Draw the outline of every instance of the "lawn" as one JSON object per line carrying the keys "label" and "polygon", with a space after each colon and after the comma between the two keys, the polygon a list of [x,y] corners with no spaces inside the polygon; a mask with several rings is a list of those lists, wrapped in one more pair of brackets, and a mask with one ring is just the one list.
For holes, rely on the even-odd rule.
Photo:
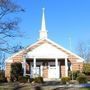
{"label": "lawn", "polygon": [[29,83],[3,83],[5,84],[0,84],[0,90],[34,90],[32,89],[36,90],[90,90],[90,88],[80,88],[76,87],[78,88],[75,88],[71,87],[73,88],[68,87],[64,88],[66,87],[57,87],[57,89],[56,88],[56,84],[54,87],[53,85],[51,86],[48,85],[44,86],[41,85],[41,87],[42,89],[37,88],[37,89],[34,88],[39,85],[40,87],[40,84],[33,85]]}
{"label": "lawn", "polygon": [[80,88],[80,90],[90,90],[90,88]]}

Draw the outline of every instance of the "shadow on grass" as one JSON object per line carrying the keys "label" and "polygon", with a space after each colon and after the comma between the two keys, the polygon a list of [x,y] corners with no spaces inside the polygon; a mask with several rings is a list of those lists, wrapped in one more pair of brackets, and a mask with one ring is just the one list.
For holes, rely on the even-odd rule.
{"label": "shadow on grass", "polygon": [[39,86],[37,86],[33,88],[35,89],[33,90],[41,90],[43,89]]}
{"label": "shadow on grass", "polygon": [[26,86],[19,86],[19,85],[15,87],[14,86],[13,90],[18,90],[24,88]]}
{"label": "shadow on grass", "polygon": [[43,83],[42,86],[53,86],[60,85],[60,81],[47,81]]}

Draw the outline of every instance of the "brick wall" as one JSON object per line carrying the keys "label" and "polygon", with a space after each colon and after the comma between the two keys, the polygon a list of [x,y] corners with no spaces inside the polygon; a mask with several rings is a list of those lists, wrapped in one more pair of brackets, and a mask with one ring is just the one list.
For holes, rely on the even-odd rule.
{"label": "brick wall", "polygon": [[[75,60],[79,59],[74,56],[69,54],[68,60],[72,63],[73,67],[73,71],[79,70],[82,71],[83,63],[84,62],[80,63],[82,62],[78,62]],[[26,53],[22,52],[18,54],[12,58],[12,61],[15,62],[22,62],[23,60],[23,54],[24,54]],[[60,63],[60,71],[61,69],[60,74],[61,77],[65,76],[65,61],[63,59],[63,63],[61,60]],[[6,63],[6,66],[5,75],[8,79],[10,77],[11,63]],[[48,76],[47,69],[45,72],[45,77],[47,77]],[[29,67],[28,65],[27,67]],[[68,53],[67,52],[67,54],[68,54]]]}
{"label": "brick wall", "polygon": [[6,68],[5,72],[5,76],[9,82],[10,78],[10,74],[11,68],[11,63],[6,63],[6,67],[4,68]]}

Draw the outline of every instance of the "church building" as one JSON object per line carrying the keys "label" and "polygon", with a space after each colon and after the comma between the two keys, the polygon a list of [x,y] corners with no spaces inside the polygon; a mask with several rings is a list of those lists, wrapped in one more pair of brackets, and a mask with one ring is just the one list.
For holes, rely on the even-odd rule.
{"label": "church building", "polygon": [[39,38],[35,43],[12,55],[5,60],[5,75],[7,78],[11,78],[10,77],[11,64],[15,62],[21,62],[24,70],[23,69],[24,76],[29,75],[31,78],[40,76],[47,80],[50,79],[50,80],[53,79],[60,79],[62,77],[66,77],[68,76],[68,72],[71,71],[78,71],[76,70],[82,71],[83,63],[84,59],[72,52],[66,49],[60,45],[56,43],[48,38],[48,33],[46,28],[45,17],[45,10],[43,9],[42,17],[42,21],[40,33]]}

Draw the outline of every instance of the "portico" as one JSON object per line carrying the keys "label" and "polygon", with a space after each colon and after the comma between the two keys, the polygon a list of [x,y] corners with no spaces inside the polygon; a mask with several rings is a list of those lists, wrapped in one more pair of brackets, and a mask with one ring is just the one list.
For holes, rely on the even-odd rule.
{"label": "portico", "polygon": [[[59,59],[61,58],[38,58],[34,57],[32,60],[28,58],[29,59],[24,60],[26,59],[23,60],[26,61],[25,63],[24,61],[24,67],[23,65],[24,71],[24,75],[30,75],[31,78],[41,76],[44,78],[46,78],[51,79],[49,78],[53,79],[52,78],[58,79],[62,77],[61,74],[61,68],[62,64],[61,63],[59,63],[63,61],[65,66],[65,71],[64,69],[65,76],[68,76],[68,62],[67,58],[61,59],[63,58]],[[26,68],[27,64],[27,61],[28,62],[30,63],[28,64],[30,72],[28,74],[27,71],[27,66]]]}

